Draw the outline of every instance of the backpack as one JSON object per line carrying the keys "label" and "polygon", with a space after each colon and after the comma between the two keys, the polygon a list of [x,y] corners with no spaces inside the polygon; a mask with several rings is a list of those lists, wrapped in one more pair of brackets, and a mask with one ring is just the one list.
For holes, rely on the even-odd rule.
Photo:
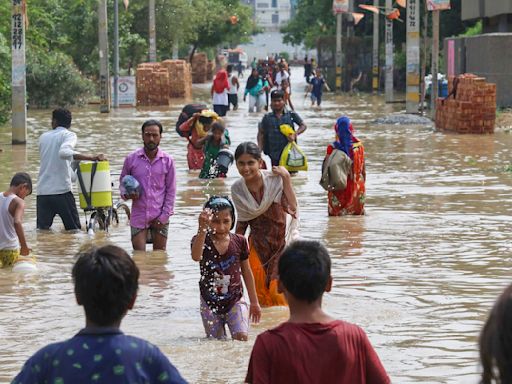
{"label": "backpack", "polygon": [[348,155],[342,150],[334,149],[332,153],[324,159],[322,166],[322,176],[319,184],[327,191],[341,191],[345,189],[347,185],[347,178],[352,171],[352,161]]}
{"label": "backpack", "polygon": [[190,137],[192,130],[186,132],[182,132],[179,128],[181,124],[188,120],[194,113],[200,112],[203,110],[208,109],[207,105],[205,104],[193,103],[195,104],[188,104],[184,106],[178,118],[176,125],[176,131],[180,137]]}

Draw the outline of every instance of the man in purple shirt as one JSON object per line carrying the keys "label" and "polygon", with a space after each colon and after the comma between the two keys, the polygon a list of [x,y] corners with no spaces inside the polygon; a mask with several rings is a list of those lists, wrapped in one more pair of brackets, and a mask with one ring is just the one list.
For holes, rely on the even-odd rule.
{"label": "man in purple shirt", "polygon": [[[137,150],[126,157],[120,177],[121,195],[124,199],[133,199],[132,210],[130,221],[132,245],[135,250],[145,250],[146,241],[153,242],[153,250],[166,250],[169,222],[169,218],[174,212],[174,208],[176,192],[176,174],[174,160],[170,155],[159,149],[163,129],[161,123],[156,120],[147,120],[142,126],[142,136],[144,147]],[[127,175],[131,175],[139,182],[142,189],[140,193],[128,193],[123,186],[122,179]]]}

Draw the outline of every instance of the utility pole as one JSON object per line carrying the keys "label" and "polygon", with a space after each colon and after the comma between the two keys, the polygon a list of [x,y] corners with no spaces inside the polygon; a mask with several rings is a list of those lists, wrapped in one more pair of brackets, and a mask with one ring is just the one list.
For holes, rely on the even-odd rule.
{"label": "utility pole", "polygon": [[105,113],[110,112],[110,91],[109,68],[108,30],[107,25],[107,0],[101,0],[98,2],[99,34],[99,48],[100,70],[100,112]]}
{"label": "utility pole", "polygon": [[[386,103],[392,103],[394,100],[394,83],[393,78],[394,74],[393,41],[393,21],[386,17],[385,20],[385,52],[386,56],[385,69],[385,99]],[[392,9],[392,0],[386,0],[385,4],[386,12]]]}
{"label": "utility pole", "polygon": [[422,37],[423,35],[422,42],[422,50],[421,73],[420,77],[421,81],[421,87],[420,110],[421,114],[423,115],[425,107],[425,100],[426,88],[425,83],[426,69],[428,54],[428,23],[429,13],[426,2],[424,5],[424,13],[422,31]]}
{"label": "utility pole", "polygon": [[[372,84],[373,92],[377,93],[379,89],[379,20],[379,15],[377,12],[373,17],[373,40],[372,75]],[[380,0],[374,0],[374,6],[379,7]]]}
{"label": "utility pole", "polygon": [[176,60],[177,59],[179,58],[179,44],[177,40],[173,43],[172,50],[172,59]]}
{"label": "utility pole", "polygon": [[342,13],[336,13],[336,19],[337,23],[336,24],[336,91],[340,93],[342,92],[342,65],[343,67],[342,54]]}
{"label": "utility pole", "polygon": [[352,12],[354,12],[354,0],[349,0],[348,5],[348,12],[346,20],[347,22],[347,37],[350,38],[354,36],[354,16],[353,18]]}
{"label": "utility pole", "polygon": [[431,109],[432,117],[435,118],[436,110],[436,103],[438,95],[438,79],[437,81],[438,74],[439,52],[439,28],[440,10],[432,10],[432,27],[433,33],[432,56],[432,79],[431,102]]}
{"label": "utility pole", "polygon": [[155,0],[149,0],[149,62],[156,62],[156,38],[155,15]]}
{"label": "utility pole", "polygon": [[24,0],[12,0],[12,26],[11,35],[12,39],[11,43],[12,53],[12,80],[11,84],[12,88],[12,144],[25,144],[27,136],[27,124],[26,119],[27,115],[26,102],[26,77],[25,44],[25,29],[26,15],[24,12]]}
{"label": "utility pole", "polygon": [[119,105],[119,96],[118,98],[119,92],[118,86],[119,76],[119,7],[118,0],[114,0],[114,69],[113,92],[114,90],[113,99],[113,107],[118,109]]}
{"label": "utility pole", "polygon": [[420,98],[420,88],[419,90],[420,81],[420,1],[416,0],[407,0],[407,27],[406,50],[407,57],[406,74],[406,113],[418,113],[418,110]]}

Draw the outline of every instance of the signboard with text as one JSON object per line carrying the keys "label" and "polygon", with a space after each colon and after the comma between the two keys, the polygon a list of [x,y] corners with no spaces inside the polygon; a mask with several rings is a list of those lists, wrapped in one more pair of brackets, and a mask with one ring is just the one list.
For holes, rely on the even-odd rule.
{"label": "signboard with text", "polygon": [[[120,76],[118,79],[118,97],[119,105],[134,106],[136,105],[136,78],[133,76]],[[111,77],[111,89],[112,95],[114,94],[113,83],[113,77]]]}
{"label": "signboard with text", "polygon": [[427,9],[430,11],[444,10],[448,10],[451,9],[450,2],[450,0],[427,0]]}
{"label": "signboard with text", "polygon": [[347,0],[334,0],[333,2],[333,6],[332,8],[335,15],[343,13],[347,13],[349,10],[349,1]]}

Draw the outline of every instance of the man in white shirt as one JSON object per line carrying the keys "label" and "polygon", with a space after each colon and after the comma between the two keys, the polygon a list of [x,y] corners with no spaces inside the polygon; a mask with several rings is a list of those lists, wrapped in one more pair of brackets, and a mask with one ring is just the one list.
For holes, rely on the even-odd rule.
{"label": "man in white shirt", "polygon": [[[285,70],[285,64],[283,63],[279,63],[279,73],[278,71],[275,77],[275,84],[277,89],[280,90],[282,89],[282,81],[286,79],[289,83],[290,77],[289,73]],[[291,84],[290,87],[291,89]]]}
{"label": "man in white shirt", "polygon": [[228,91],[228,101],[229,105],[228,107],[233,104],[233,110],[237,110],[238,108],[238,92],[240,85],[237,77],[233,73],[233,68],[232,64],[227,66],[228,78],[228,82],[230,87]]}
{"label": "man in white shirt", "polygon": [[52,130],[41,135],[39,142],[40,164],[39,175],[37,185],[37,229],[49,229],[53,223],[53,219],[57,214],[61,217],[66,230],[80,229],[81,227],[75,200],[72,193],[71,164],[72,160],[106,161],[105,155],[101,154],[94,156],[79,154],[74,149],[77,142],[77,135],[69,130],[72,118],[71,112],[65,108],[54,109],[52,116]]}

